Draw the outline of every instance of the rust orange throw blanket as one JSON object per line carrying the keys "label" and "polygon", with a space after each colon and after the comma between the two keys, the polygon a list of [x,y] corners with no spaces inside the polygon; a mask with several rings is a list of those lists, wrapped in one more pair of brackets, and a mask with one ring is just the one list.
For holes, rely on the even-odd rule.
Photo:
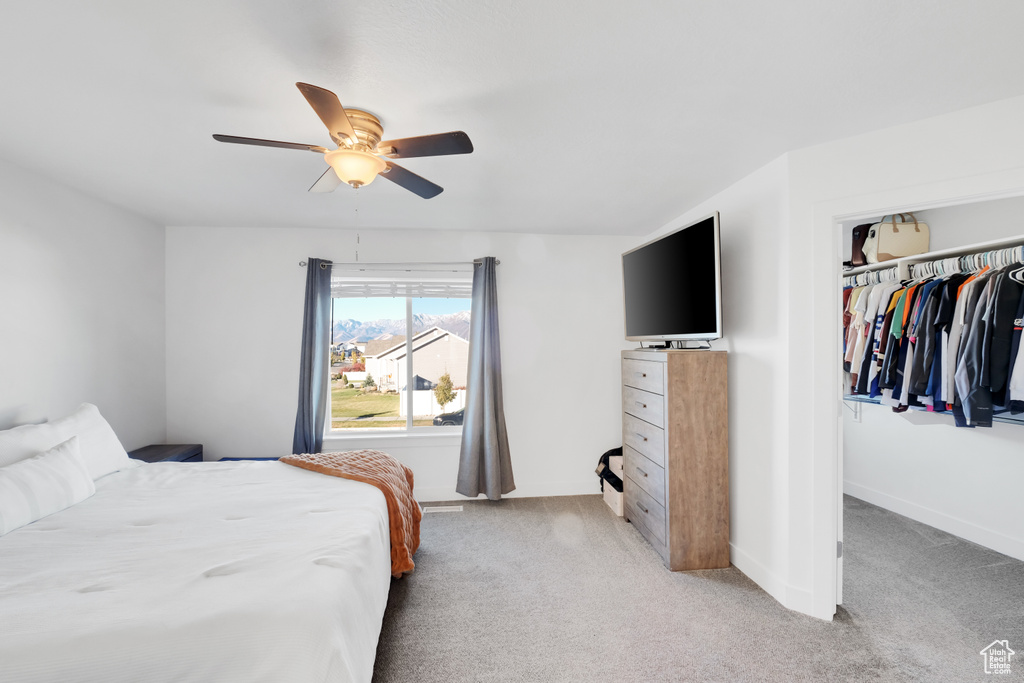
{"label": "rust orange throw blanket", "polygon": [[279,461],[298,467],[330,475],[370,484],[381,490],[386,499],[390,530],[392,575],[398,578],[414,569],[413,555],[419,547],[419,533],[422,511],[413,497],[413,474],[411,470],[388,454],[373,450],[293,455],[283,456]]}

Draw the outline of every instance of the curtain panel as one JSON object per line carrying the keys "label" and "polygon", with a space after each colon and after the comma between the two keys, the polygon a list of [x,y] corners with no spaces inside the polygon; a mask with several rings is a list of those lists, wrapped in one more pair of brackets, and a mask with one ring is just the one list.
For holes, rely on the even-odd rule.
{"label": "curtain panel", "polygon": [[332,262],[324,259],[308,258],[300,360],[298,404],[293,439],[293,454],[318,453],[322,450],[325,418],[327,409],[329,384],[328,373],[330,334],[331,282]]}
{"label": "curtain panel", "polygon": [[484,493],[488,499],[495,500],[515,489],[503,407],[496,281],[496,258],[487,257],[476,261],[473,278],[467,397],[464,418],[456,492],[472,498]]}

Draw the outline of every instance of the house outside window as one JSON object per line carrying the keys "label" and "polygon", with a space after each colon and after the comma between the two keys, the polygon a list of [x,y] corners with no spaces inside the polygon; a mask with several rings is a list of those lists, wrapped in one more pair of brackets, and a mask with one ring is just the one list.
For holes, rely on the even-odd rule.
{"label": "house outside window", "polygon": [[461,431],[467,375],[471,301],[471,273],[427,275],[420,273],[408,279],[375,271],[353,274],[342,271],[332,277],[331,375],[329,434],[334,437],[367,433]]}

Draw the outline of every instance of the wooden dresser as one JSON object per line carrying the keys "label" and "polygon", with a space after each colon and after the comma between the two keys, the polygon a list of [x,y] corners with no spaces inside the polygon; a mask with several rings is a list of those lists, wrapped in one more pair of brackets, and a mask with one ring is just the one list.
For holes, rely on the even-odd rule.
{"label": "wooden dresser", "polygon": [[624,518],[634,524],[673,571],[729,567],[729,540],[727,352],[703,350],[622,351],[623,450],[624,454]]}

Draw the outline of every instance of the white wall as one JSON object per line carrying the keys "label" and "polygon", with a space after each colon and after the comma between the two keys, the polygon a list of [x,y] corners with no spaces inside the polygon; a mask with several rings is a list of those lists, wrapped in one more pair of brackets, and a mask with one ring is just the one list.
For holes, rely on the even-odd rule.
{"label": "white wall", "polygon": [[[498,256],[499,307],[506,417],[518,496],[599,493],[596,460],[605,450],[621,444],[619,376],[619,351],[630,346],[623,337],[620,253],[636,241],[625,237],[592,237],[420,231],[362,231],[358,245],[359,261],[467,261],[484,255]],[[169,440],[203,442],[208,460],[229,456],[277,456],[290,452],[296,406],[305,270],[296,264],[310,256],[353,261],[357,234],[351,230],[191,227],[167,228],[167,408]],[[432,435],[407,439],[371,438],[326,441],[325,451],[371,446],[386,450],[413,468],[420,500],[454,499],[459,439]]]}
{"label": "white wall", "polygon": [[61,417],[85,401],[96,404],[128,450],[165,439],[164,328],[164,228],[18,167],[0,161],[0,379],[0,428]]}
{"label": "white wall", "polygon": [[895,209],[916,209],[1024,193],[1024,127],[1018,125],[1024,115],[1024,97],[999,102],[790,153],[790,212],[789,247],[791,263],[787,299],[791,308],[801,314],[789,316],[786,338],[790,346],[789,381],[789,584],[802,591],[789,606],[827,619],[834,611],[836,591],[836,552],[839,477],[838,458],[841,431],[839,314],[841,301],[839,286],[841,246],[835,220],[890,213]]}
{"label": "white wall", "polygon": [[[995,424],[992,429],[955,429],[951,415],[908,413],[898,415],[883,406],[863,405],[856,414],[853,407],[843,412],[844,488],[847,493],[1018,558],[1024,560],[1024,496],[1019,495],[1024,479],[1024,458],[1020,457],[1024,425]],[[920,211],[914,214],[929,225],[933,251],[1024,234],[1024,196]]]}
{"label": "white wall", "polygon": [[783,156],[671,222],[640,242],[694,221],[717,209],[721,217],[724,339],[712,343],[715,348],[728,351],[729,393],[730,540],[732,563],[783,603],[787,601],[787,484],[788,456],[786,434],[789,411],[787,378],[788,356],[785,333],[787,326],[786,273],[790,267],[785,235],[788,222],[788,159]]}
{"label": "white wall", "polygon": [[1024,425],[997,423],[990,429],[959,429],[948,424],[952,419],[911,413],[910,418],[924,418],[924,423],[916,423],[892,413],[889,407],[861,403],[859,420],[850,409],[844,419],[844,480],[847,493],[1024,561],[1024,497],[1020,494],[1024,481],[1024,459],[1021,454]]}
{"label": "white wall", "polygon": [[1005,198],[916,211],[915,215],[930,226],[930,250],[942,250],[970,244],[1024,235],[1024,196]]}

